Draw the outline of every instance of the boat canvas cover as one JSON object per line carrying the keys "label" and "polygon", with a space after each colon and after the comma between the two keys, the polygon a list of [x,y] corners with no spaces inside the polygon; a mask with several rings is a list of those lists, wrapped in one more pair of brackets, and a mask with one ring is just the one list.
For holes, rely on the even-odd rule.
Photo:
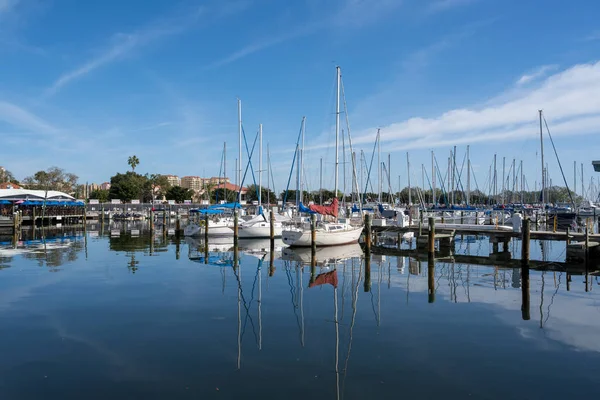
{"label": "boat canvas cover", "polygon": [[323,215],[329,215],[335,217],[339,216],[338,215],[338,209],[339,203],[337,198],[334,198],[331,204],[332,205],[324,206],[314,205],[310,205],[310,210],[320,214]]}

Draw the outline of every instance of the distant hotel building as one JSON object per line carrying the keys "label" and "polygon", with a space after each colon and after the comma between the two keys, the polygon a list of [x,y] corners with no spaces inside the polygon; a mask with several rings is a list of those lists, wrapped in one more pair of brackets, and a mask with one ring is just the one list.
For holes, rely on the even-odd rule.
{"label": "distant hotel building", "polygon": [[185,188],[190,189],[196,192],[200,192],[203,189],[205,181],[204,179],[198,176],[186,176],[182,178],[181,179],[181,187]]}
{"label": "distant hotel building", "polygon": [[105,182],[101,184],[100,187],[101,190],[110,190],[111,184],[109,182]]}
{"label": "distant hotel building", "polygon": [[166,178],[169,185],[174,186],[181,186],[181,180],[178,176],[172,175],[164,175]]}

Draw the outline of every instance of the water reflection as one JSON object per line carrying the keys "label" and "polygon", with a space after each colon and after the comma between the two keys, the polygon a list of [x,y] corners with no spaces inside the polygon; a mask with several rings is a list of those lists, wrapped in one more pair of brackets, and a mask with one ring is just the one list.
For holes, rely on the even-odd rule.
{"label": "water reflection", "polygon": [[[144,224],[107,224],[103,230],[88,225],[87,236],[81,233],[62,251],[79,246],[70,268],[65,268],[57,275],[38,268],[39,246],[18,254],[5,255],[12,243],[2,243],[2,265],[11,266],[0,271],[0,370],[3,374],[0,390],[1,398],[77,398],[82,392],[72,384],[74,378],[100,398],[240,398],[257,397],[297,399],[393,398],[400,393],[411,398],[453,397],[522,398],[581,397],[592,394],[600,363],[597,277],[593,270],[563,269],[560,246],[531,243],[539,259],[526,269],[491,256],[495,247],[486,239],[464,236],[448,256],[432,259],[406,247],[406,253],[364,254],[359,245],[316,249],[290,249],[264,241],[240,241],[237,253],[232,241],[179,238]],[[505,251],[520,255],[519,242],[511,242]],[[568,378],[568,388],[555,383]],[[498,380],[513,382],[509,385],[497,385]],[[530,384],[544,378],[545,385]]]}

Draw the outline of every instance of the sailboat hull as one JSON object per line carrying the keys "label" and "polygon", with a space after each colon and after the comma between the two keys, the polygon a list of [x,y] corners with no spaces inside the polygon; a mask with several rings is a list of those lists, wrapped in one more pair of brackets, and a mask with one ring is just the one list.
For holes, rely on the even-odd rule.
{"label": "sailboat hull", "polygon": [[[318,229],[317,228],[315,242],[316,246],[333,246],[357,243],[362,233],[363,229],[362,227],[357,227],[355,228],[342,229],[333,231]],[[311,240],[311,231],[307,229],[299,229],[297,230],[284,230],[282,233],[282,239],[285,244],[292,247],[309,247],[312,245]]]}
{"label": "sailboat hull", "polygon": [[[246,226],[240,225],[238,231],[239,238],[270,238],[270,223],[257,223],[250,226]],[[282,225],[279,223],[274,223],[274,237],[281,237],[282,233]]]}

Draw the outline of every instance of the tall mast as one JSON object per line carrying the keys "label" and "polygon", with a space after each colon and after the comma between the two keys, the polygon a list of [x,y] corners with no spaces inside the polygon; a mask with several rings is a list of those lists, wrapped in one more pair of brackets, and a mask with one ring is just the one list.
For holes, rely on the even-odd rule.
{"label": "tall mast", "polygon": [[503,157],[502,172],[502,187],[501,185],[502,191],[501,197],[502,201],[502,204],[505,204],[505,193],[506,185],[505,187],[506,178],[505,163],[506,159],[507,158]]}
{"label": "tall mast", "polygon": [[238,97],[238,133],[239,139],[238,137],[239,142],[238,167],[238,174],[237,183],[239,192],[238,198],[238,202],[241,202],[241,197],[242,175],[242,110],[241,101]]}
{"label": "tall mast", "polygon": [[512,185],[511,198],[511,202],[514,202],[514,198],[516,190],[516,184],[517,186],[516,179],[516,169],[515,162],[516,162],[515,158],[513,158],[512,169]]}
{"label": "tall mast", "polygon": [[584,181],[584,165],[585,164],[581,163],[581,182],[582,198],[585,198]]}
{"label": "tall mast", "polygon": [[576,189],[577,183],[577,163],[578,162],[574,161],[574,184],[573,191],[576,195],[577,191],[577,187]]}
{"label": "tall mast", "polygon": [[[223,147],[224,157],[223,176],[224,199],[226,203],[227,201],[227,193],[226,180],[227,176],[226,161],[226,142],[224,142],[224,149]],[[221,182],[217,182],[217,187],[219,187],[219,183]]]}
{"label": "tall mast", "polygon": [[541,168],[542,173],[541,190],[541,203],[545,205],[545,171],[544,156],[543,141],[542,118],[542,110],[539,110],[539,120],[540,134],[541,162],[542,170]]}
{"label": "tall mast", "polygon": [[523,166],[523,162],[521,159],[520,164],[521,183],[520,187],[521,191],[521,204],[524,204],[524,177]]}
{"label": "tall mast", "polygon": [[409,157],[409,153],[407,151],[406,155],[407,159],[407,166],[408,186],[408,203],[409,207],[410,207],[412,203],[411,192],[410,165]]}
{"label": "tall mast", "polygon": [[262,205],[262,128],[263,128],[262,124],[259,124],[259,158],[258,183],[259,187],[258,192],[258,197],[259,209]]}
{"label": "tall mast", "polygon": [[320,200],[319,204],[322,205],[323,201],[323,192],[322,194],[323,188],[322,178],[323,160],[321,156],[320,161],[320,165],[319,184],[319,200]]}
{"label": "tall mast", "polygon": [[335,139],[335,168],[334,191],[334,195],[337,199],[338,184],[338,180],[339,158],[339,136],[340,114],[340,89],[341,71],[339,65],[336,68],[336,106]]}
{"label": "tall mast", "polygon": [[381,200],[382,186],[382,168],[380,158],[381,149],[380,148],[380,130],[378,129],[377,133],[378,153],[377,159],[378,165],[378,202],[381,203],[382,199]]}
{"label": "tall mast", "polygon": [[431,157],[432,175],[432,201],[434,208],[437,204],[436,185],[436,175],[434,159],[435,159],[434,155],[434,151],[432,149],[431,153]]}
{"label": "tall mast", "polygon": [[392,154],[388,153],[388,161],[387,170],[388,192],[389,190],[388,197],[388,202],[392,203],[392,198],[391,179],[391,155]]}
{"label": "tall mast", "polygon": [[456,203],[455,193],[456,183],[456,146],[454,146],[453,151],[452,173],[452,204]]}
{"label": "tall mast", "polygon": [[493,184],[494,188],[493,189],[493,198],[496,203],[497,203],[497,163],[496,164],[497,159],[497,155],[495,153],[494,156],[494,165]]}
{"label": "tall mast", "polygon": [[467,186],[466,201],[466,205],[469,206],[470,202],[470,178],[471,178],[470,174],[471,170],[470,153],[470,147],[471,146],[467,145]]}
{"label": "tall mast", "polygon": [[301,130],[301,135],[302,147],[300,151],[300,162],[299,173],[300,189],[299,187],[300,193],[300,202],[302,202],[303,198],[303,172],[304,168],[303,159],[304,146],[305,138],[305,121],[306,117],[304,115],[302,119]]}
{"label": "tall mast", "polygon": [[271,180],[270,182],[271,171],[270,152],[269,147],[269,143],[267,143],[267,189],[268,187],[267,194],[267,205],[270,206],[270,192],[271,192],[270,188]]}

